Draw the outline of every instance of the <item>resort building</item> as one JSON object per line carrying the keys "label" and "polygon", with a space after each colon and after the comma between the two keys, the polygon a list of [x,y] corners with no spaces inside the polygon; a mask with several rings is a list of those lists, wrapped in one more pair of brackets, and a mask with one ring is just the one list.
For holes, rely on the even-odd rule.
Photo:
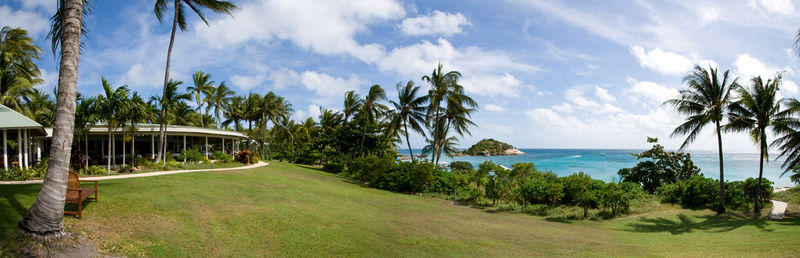
{"label": "resort building", "polygon": [[[111,164],[122,164],[124,154],[129,161],[132,153],[137,157],[155,158],[157,151],[156,146],[158,142],[159,124],[139,124],[113,127],[109,130],[108,126],[104,124],[98,124],[83,131],[76,128],[73,140],[73,153],[80,153],[85,163],[97,165],[107,164],[108,158],[112,157]],[[49,151],[49,145],[52,135],[52,128],[47,128],[5,106],[0,105],[0,130],[2,130],[3,154],[1,169],[17,166],[25,168],[42,161]],[[248,138],[246,134],[238,132],[208,128],[185,126],[168,125],[165,130],[167,141],[166,151],[168,156],[175,157],[184,150],[197,150],[207,156],[217,150],[231,155],[239,151],[241,144],[246,143]]]}

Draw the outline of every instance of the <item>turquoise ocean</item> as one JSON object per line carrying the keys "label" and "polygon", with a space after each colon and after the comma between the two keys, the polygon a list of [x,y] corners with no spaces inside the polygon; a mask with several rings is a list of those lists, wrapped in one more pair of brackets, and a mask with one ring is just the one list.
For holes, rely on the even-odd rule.
{"label": "turquoise ocean", "polygon": [[[520,149],[525,155],[505,156],[463,156],[449,157],[443,156],[440,161],[448,162],[457,161],[464,161],[469,162],[477,168],[479,164],[487,160],[508,167],[515,163],[524,162],[533,162],[538,170],[551,171],[561,176],[583,171],[594,178],[609,181],[617,181],[619,178],[617,174],[618,170],[635,166],[639,162],[630,153],[637,153],[644,150],[606,149]],[[735,152],[726,152],[723,157],[724,165],[725,181],[739,180],[758,176],[758,153]],[[717,179],[719,174],[717,153],[712,151],[691,151],[692,159],[705,176]],[[783,160],[772,160],[765,165],[764,177],[774,182],[776,187],[790,186],[794,185],[789,179],[789,174],[779,177],[782,171],[781,166]],[[401,155],[408,155],[408,149],[403,149],[399,151]],[[421,154],[420,150],[414,148],[414,154]],[[772,157],[778,156],[772,153]]]}

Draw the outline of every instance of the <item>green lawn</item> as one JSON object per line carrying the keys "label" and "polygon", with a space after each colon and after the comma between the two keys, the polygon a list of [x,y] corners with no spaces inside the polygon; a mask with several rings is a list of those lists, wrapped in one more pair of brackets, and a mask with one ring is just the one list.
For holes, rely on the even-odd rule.
{"label": "green lawn", "polygon": [[[352,256],[487,256],[572,255],[605,256],[609,255],[668,256],[793,256],[800,253],[800,218],[777,221],[713,216],[712,212],[674,209],[664,209],[630,217],[603,221],[550,221],[543,217],[452,205],[451,201],[366,188],[339,177],[310,168],[274,162],[267,167],[225,172],[202,172],[153,177],[100,181],[100,202],[86,206],[83,221],[68,216],[65,221],[69,230],[86,233],[104,252],[137,256],[296,256],[315,255]],[[39,185],[8,186],[0,186],[0,243],[14,241],[15,227],[38,192]]]}

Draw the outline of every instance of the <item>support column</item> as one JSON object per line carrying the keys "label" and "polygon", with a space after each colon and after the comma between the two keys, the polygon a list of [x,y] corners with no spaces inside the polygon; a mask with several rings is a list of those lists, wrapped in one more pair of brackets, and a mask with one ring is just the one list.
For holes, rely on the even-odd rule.
{"label": "support column", "polygon": [[151,134],[151,159],[155,159],[154,141],[154,134]]}
{"label": "support column", "polygon": [[18,164],[20,168],[23,168],[23,163],[22,148],[22,131],[21,129],[17,129],[17,148],[18,160]]}
{"label": "support column", "polygon": [[208,154],[208,138],[207,136],[203,139],[205,139],[204,150],[205,154],[204,154],[207,158]]}
{"label": "support column", "polygon": [[26,169],[29,168],[29,148],[28,143],[29,145],[28,136],[28,129],[24,129],[26,130],[23,130],[23,144],[24,142],[23,149],[23,155],[25,167]]}
{"label": "support column", "polygon": [[187,150],[186,149],[186,137],[187,136],[183,135],[183,151]]}
{"label": "support column", "polygon": [[4,169],[8,169],[7,144],[7,130],[3,130],[3,142],[2,140],[3,146],[3,159]]}
{"label": "support column", "polygon": [[222,152],[225,153],[225,140],[223,139],[225,139],[223,136],[222,141]]}
{"label": "support column", "polygon": [[[38,140],[36,146],[36,154],[37,162],[41,162],[41,147],[42,143],[40,142],[43,140]],[[87,151],[88,153],[88,150]]]}

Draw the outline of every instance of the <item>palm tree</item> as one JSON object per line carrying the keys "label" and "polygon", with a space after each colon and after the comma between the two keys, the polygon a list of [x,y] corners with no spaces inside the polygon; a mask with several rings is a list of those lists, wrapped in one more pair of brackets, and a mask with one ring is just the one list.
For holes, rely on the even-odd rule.
{"label": "palm tree", "polygon": [[[126,112],[123,117],[125,121],[131,125],[131,135],[132,133],[131,142],[131,167],[135,167],[135,161],[136,157],[135,150],[135,144],[136,124],[141,122],[145,120],[150,116],[148,106],[141,97],[134,91],[131,98],[127,100],[126,108]],[[124,150],[123,153],[124,156]]]}
{"label": "palm tree", "polygon": [[320,113],[319,122],[320,126],[323,131],[331,130],[342,124],[343,122],[342,114],[329,109],[324,109],[320,107]]}
{"label": "palm tree", "polygon": [[19,224],[20,228],[34,235],[43,236],[50,235],[58,237],[65,235],[64,230],[63,216],[73,133],[78,74],[79,56],[81,44],[81,35],[85,33],[82,20],[84,15],[91,13],[84,0],[63,0],[58,2],[56,14],[52,18],[52,27],[48,36],[51,40],[54,53],[60,44],[60,55],[57,103],[52,142],[47,169],[40,192],[23,220]]}
{"label": "palm tree", "polygon": [[[208,99],[212,94],[215,89],[213,85],[215,82],[210,80],[210,74],[205,73],[201,71],[196,71],[193,75],[194,86],[188,86],[186,90],[193,95],[196,101],[197,107],[197,112],[203,115],[202,111],[202,107],[206,104]],[[205,126],[201,118],[200,128],[203,128]],[[203,95],[201,98],[201,94]]]}
{"label": "palm tree", "polygon": [[433,142],[432,162],[436,162],[441,152],[441,144],[447,137],[447,121],[443,120],[442,117],[446,107],[443,104],[450,94],[454,92],[464,91],[462,86],[458,85],[458,80],[462,75],[457,71],[451,71],[444,73],[443,68],[443,64],[439,63],[436,69],[432,71],[431,75],[424,75],[421,79],[429,83],[431,87],[428,92],[428,106],[426,114],[426,120],[430,131]]}
{"label": "palm tree", "polygon": [[363,100],[359,98],[358,94],[353,91],[349,91],[345,93],[343,114],[343,121],[345,124],[349,121],[347,120],[359,111],[361,108],[362,103],[363,105]]}
{"label": "palm tree", "polygon": [[[183,31],[187,30],[185,10],[186,6],[199,16],[204,23],[209,24],[201,10],[203,7],[217,13],[226,13],[230,15],[232,11],[237,9],[236,5],[229,1],[209,0],[174,0],[171,32],[170,41],[167,54],[165,73],[164,86],[162,96],[167,94],[167,86],[170,81],[169,74],[172,49],[174,44],[176,27],[179,27]],[[154,12],[159,22],[161,22],[168,9],[168,0],[156,0],[154,8]],[[162,149],[165,149],[166,141],[164,133],[167,124],[161,123],[159,131],[159,150],[156,158],[156,162],[162,159]],[[161,117],[165,117],[165,109],[162,103]]]}
{"label": "palm tree", "polygon": [[219,124],[221,128],[223,123],[220,116],[221,111],[225,110],[226,106],[231,100],[231,98],[237,94],[234,91],[227,87],[224,81],[223,81],[213,90],[206,100],[207,105],[205,111],[207,113],[212,110],[218,125]]}
{"label": "palm tree", "polygon": [[[191,99],[190,94],[184,93],[180,93],[177,88],[184,82],[182,81],[171,80],[167,85],[165,93],[160,97],[152,96],[149,103],[157,104],[161,106],[160,114],[157,118],[160,124],[167,125],[171,121],[178,119],[184,119],[187,117],[181,116],[175,116],[176,110],[181,106],[189,107],[183,102]],[[159,149],[157,153],[166,153],[166,144],[160,144]],[[162,164],[165,164],[166,158],[161,160]]]}
{"label": "palm tree", "polygon": [[735,89],[738,96],[738,100],[729,106],[729,122],[725,127],[726,131],[743,132],[748,132],[755,143],[759,144],[760,154],[759,169],[759,173],[754,204],[754,211],[757,215],[760,210],[760,195],[761,183],[763,176],[763,169],[765,158],[768,162],[767,128],[779,121],[784,114],[781,109],[781,104],[785,101],[777,97],[778,92],[781,81],[781,77],[779,74],[776,78],[767,80],[765,84],[760,75],[751,79],[752,85],[751,89],[747,89],[742,87]]}
{"label": "palm tree", "polygon": [[671,136],[688,135],[679,150],[683,150],[692,142],[706,125],[714,123],[716,131],[718,143],[720,195],[717,213],[725,213],[724,194],[724,183],[723,160],[721,132],[723,128],[721,122],[731,103],[731,90],[741,87],[738,83],[736,78],[729,82],[729,71],[727,70],[723,73],[721,79],[718,74],[718,70],[711,67],[707,70],[697,65],[689,74],[684,77],[683,81],[688,84],[688,89],[680,91],[681,97],[664,102],[675,108],[680,113],[688,116],[687,120],[672,132]]}
{"label": "palm tree", "polygon": [[20,28],[12,28],[7,26],[0,29],[0,103],[20,112],[23,112],[21,99],[26,92],[33,89],[33,85],[43,82],[39,79],[40,71],[33,60],[39,60],[38,55],[41,50],[33,44],[33,39],[30,38],[25,30]]}
{"label": "palm tree", "polygon": [[384,90],[378,85],[371,86],[367,95],[364,99],[358,114],[363,124],[362,125],[363,134],[361,142],[361,147],[363,147],[367,132],[367,127],[377,124],[383,117],[388,109],[385,105],[380,102],[386,100],[386,95]]}
{"label": "palm tree", "polygon": [[246,119],[245,113],[246,109],[245,105],[247,100],[244,97],[236,95],[238,96],[233,96],[230,100],[224,103],[225,120],[221,122],[221,127],[228,127],[232,122],[236,131],[241,131],[241,126],[240,121]]}
{"label": "palm tree", "polygon": [[105,120],[108,134],[108,152],[107,169],[111,172],[112,161],[115,165],[116,159],[112,142],[113,136],[113,132],[117,127],[122,126],[124,127],[123,115],[127,110],[126,102],[129,92],[126,84],[115,88],[103,77],[101,77],[101,84],[103,88],[103,94],[98,95],[97,100],[98,100],[99,112],[104,119]]}
{"label": "palm tree", "polygon": [[[84,98],[78,95],[78,102],[75,114],[75,123],[74,127],[76,131],[76,135],[84,135],[85,152],[85,166],[88,166],[89,162],[88,151],[89,150],[88,143],[88,137],[89,129],[97,123],[100,119],[99,113],[97,110],[97,97],[92,97]],[[77,147],[81,147],[79,143]]]}
{"label": "palm tree", "polygon": [[[786,108],[781,112],[780,117],[773,125],[774,131],[780,136],[770,146],[777,146],[781,152],[778,157],[781,158],[786,157],[781,167],[785,169],[780,176],[784,176],[788,171],[795,171],[795,174],[800,165],[800,120],[797,116],[800,111],[800,100],[792,98],[784,101]],[[799,172],[792,177],[800,175]]]}
{"label": "palm tree", "polygon": [[[397,84],[398,96],[398,102],[390,101],[390,102],[394,107],[394,116],[391,123],[393,130],[399,132],[404,135],[408,146],[410,155],[413,163],[414,159],[413,151],[410,144],[408,126],[410,123],[412,130],[426,136],[423,127],[425,120],[425,105],[428,100],[427,96],[419,96],[418,94],[420,87],[414,85],[413,81],[408,81],[404,87],[399,83]],[[402,128],[399,127],[402,123]]]}
{"label": "palm tree", "polygon": [[253,93],[250,93],[247,98],[245,108],[245,118],[248,122],[248,129],[251,130],[253,129],[253,121],[259,120],[262,116],[261,111],[263,99],[261,95]]}
{"label": "palm tree", "polygon": [[55,114],[55,103],[48,94],[35,88],[33,88],[25,92],[22,96],[24,100],[24,107],[22,111],[24,114],[38,123],[46,127],[52,127]]}

